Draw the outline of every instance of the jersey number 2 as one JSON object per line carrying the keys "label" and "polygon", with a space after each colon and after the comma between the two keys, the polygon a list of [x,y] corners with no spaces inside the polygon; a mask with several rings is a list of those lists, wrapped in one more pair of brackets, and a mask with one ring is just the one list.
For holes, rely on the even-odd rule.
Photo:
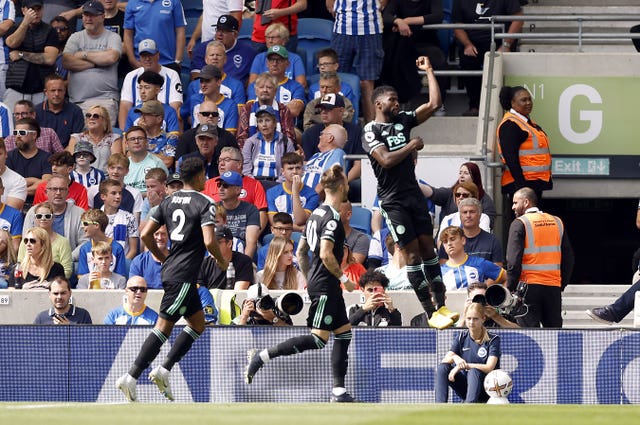
{"label": "jersey number 2", "polygon": [[172,220],[177,223],[176,227],[172,231],[170,236],[171,240],[178,241],[182,241],[184,238],[184,234],[182,233],[186,220],[185,212],[181,209],[175,209],[172,214]]}

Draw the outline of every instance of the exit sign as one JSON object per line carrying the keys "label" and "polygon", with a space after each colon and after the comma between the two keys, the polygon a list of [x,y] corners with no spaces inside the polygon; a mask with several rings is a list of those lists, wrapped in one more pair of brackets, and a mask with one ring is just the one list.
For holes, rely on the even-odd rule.
{"label": "exit sign", "polygon": [[570,175],[593,176],[610,176],[610,162],[609,158],[581,158],[564,157],[560,158],[553,158],[552,165],[552,175]]}

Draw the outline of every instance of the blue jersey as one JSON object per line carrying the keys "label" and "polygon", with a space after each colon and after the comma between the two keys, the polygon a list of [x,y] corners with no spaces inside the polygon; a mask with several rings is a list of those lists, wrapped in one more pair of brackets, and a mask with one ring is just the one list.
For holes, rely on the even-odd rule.
{"label": "blue jersey", "polygon": [[463,331],[454,338],[450,351],[462,357],[467,363],[486,364],[490,356],[493,356],[499,359],[495,369],[500,369],[501,346],[499,334],[488,333],[488,341],[484,342],[481,344],[476,343],[470,335],[469,330]]}
{"label": "blue jersey", "polygon": [[131,261],[129,277],[140,276],[144,278],[147,284],[150,289],[162,289],[161,270],[161,263],[154,259],[150,251],[145,251],[137,256]]}
{"label": "blue jersey", "polygon": [[11,135],[13,130],[13,119],[12,114],[8,107],[4,103],[0,102],[0,137],[5,138]]}
{"label": "blue jersey", "polygon": [[[278,83],[277,91],[275,100],[285,105],[296,99],[300,100],[304,104],[306,99],[304,87],[299,83],[297,81],[286,78],[286,79]],[[247,90],[247,99],[256,99],[255,86],[255,82],[250,84]]]}
{"label": "blue jersey", "polygon": [[22,213],[16,209],[6,204],[2,204],[0,207],[0,228],[7,231],[13,237],[21,237],[23,230],[23,220]]}
{"label": "blue jersey", "polygon": [[[284,187],[284,183],[268,189],[266,193],[269,214],[274,214],[278,212],[285,212],[293,216],[293,206],[292,193]],[[306,212],[310,213],[319,206],[319,196],[314,190],[304,184],[300,192],[300,197],[302,206]]]}
{"label": "blue jersey", "polygon": [[[178,132],[180,131],[177,113],[174,108],[167,104],[163,102],[164,114],[164,118],[162,124],[162,130],[168,132]],[[130,109],[127,115],[125,126],[125,131],[127,131],[131,126],[136,125],[140,125],[139,122],[141,115],[140,113],[135,112],[135,109],[143,107],[141,103]]]}
{"label": "blue jersey", "polygon": [[[285,71],[285,76],[290,79],[294,80],[298,75],[306,75],[305,66],[300,56],[293,52],[289,52],[289,65]],[[262,52],[257,55],[253,61],[251,68],[251,74],[259,75],[269,71],[267,63],[267,52]]]}
{"label": "blue jersey", "polygon": [[70,176],[71,180],[76,182],[82,185],[88,189],[90,187],[99,185],[106,177],[103,171],[95,168],[91,167],[87,173],[83,174],[75,170],[75,169],[71,171]]}
{"label": "blue jersey", "polygon": [[[8,20],[15,21],[15,8],[14,4],[12,0],[0,0],[0,22],[4,22]],[[0,48],[2,53],[0,57],[0,65],[10,63],[9,56],[9,48],[5,45],[4,37],[0,37]]]}
{"label": "blue jersey", "polygon": [[[350,85],[346,83],[341,81],[340,94],[350,100],[353,106],[358,105],[359,99],[355,95]],[[309,89],[308,102],[321,97],[319,82],[315,82],[317,83],[312,84]]]}
{"label": "blue jersey", "polygon": [[447,291],[467,288],[469,283],[476,282],[483,282],[489,279],[496,280],[503,275],[504,271],[501,267],[492,262],[480,257],[472,256],[466,256],[465,261],[460,264],[456,264],[449,260],[441,266],[442,279],[445,284]]}
{"label": "blue jersey", "polygon": [[[223,96],[221,96],[219,101],[216,102],[218,109],[219,117],[218,126],[232,132],[237,131],[239,117],[237,104],[233,100]],[[196,127],[200,123],[198,117],[198,113],[200,106],[204,99],[203,94],[197,94],[197,95],[189,99],[191,107],[192,127]]]}
{"label": "blue jersey", "polygon": [[240,81],[246,81],[250,73],[250,69],[253,61],[257,53],[256,52],[248,41],[244,40],[237,40],[235,45],[230,49],[226,51],[227,59],[223,69],[226,74]]}
{"label": "blue jersey", "polygon": [[[126,269],[126,261],[124,249],[116,240],[111,241],[112,253],[112,262],[109,270],[123,276],[127,276]],[[93,259],[91,251],[92,247],[92,241],[88,241],[81,246],[79,252],[79,257],[77,269],[77,275],[83,275],[93,271]]]}
{"label": "blue jersey", "polygon": [[138,47],[140,42],[145,39],[151,39],[155,41],[160,53],[160,64],[174,64],[177,44],[175,28],[187,26],[181,1],[172,0],[153,1],[143,0],[131,0],[127,3],[123,28],[133,30],[134,34],[133,45],[135,56],[139,59]]}
{"label": "blue jersey", "polygon": [[314,154],[305,165],[305,171],[302,179],[304,184],[314,190],[318,184],[323,173],[325,171],[335,164],[339,164],[344,170],[345,166],[345,152],[341,149],[337,148],[323,153],[319,152]]}
{"label": "blue jersey", "polygon": [[155,325],[158,318],[158,314],[154,310],[147,306],[139,313],[132,313],[122,305],[108,312],[103,321],[104,325]]}
{"label": "blue jersey", "polygon": [[205,317],[205,322],[209,324],[215,324],[218,319],[218,312],[212,295],[209,290],[205,287],[198,285],[198,292],[203,309]]}
{"label": "blue jersey", "polygon": [[175,157],[178,141],[178,136],[179,132],[175,132],[167,133],[163,132],[157,137],[148,139],[148,151],[154,154],[159,154],[163,155],[167,157]]}
{"label": "blue jersey", "polygon": [[[223,79],[221,80],[220,93],[226,97],[231,99],[239,105],[246,102],[245,86],[238,80],[223,74]],[[193,80],[188,86],[185,98],[187,100],[196,95],[202,96],[199,80]],[[185,115],[181,109],[181,114]],[[187,107],[187,113],[190,111]]]}

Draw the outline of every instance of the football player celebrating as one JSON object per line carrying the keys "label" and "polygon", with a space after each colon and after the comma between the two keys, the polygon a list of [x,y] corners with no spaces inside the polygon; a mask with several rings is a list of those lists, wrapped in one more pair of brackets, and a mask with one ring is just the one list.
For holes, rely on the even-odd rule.
{"label": "football player celebrating", "polygon": [[[322,349],[326,344],[332,331],[334,335],[334,343],[331,355],[332,362],[333,386],[330,402],[354,402],[353,397],[346,391],[344,382],[347,370],[348,350],[351,340],[351,326],[347,317],[345,304],[340,286],[341,282],[347,291],[352,291],[356,285],[344,275],[340,265],[342,260],[345,233],[339,214],[340,205],[347,200],[348,188],[347,178],[342,167],[335,165],[323,173],[320,183],[325,195],[325,202],[313,211],[308,220],[297,251],[297,256],[301,270],[308,278],[308,291],[311,302],[306,325],[312,330],[310,335],[295,337],[262,351],[249,350],[249,363],[245,371],[245,381],[250,384],[258,370],[268,361],[276,357],[290,355],[313,349]],[[310,265],[308,254],[309,250],[313,251],[313,258]]]}
{"label": "football player celebrating", "polygon": [[[400,111],[397,91],[391,86],[382,86],[375,89],[371,100],[374,104],[375,112],[375,119],[364,126],[362,145],[370,159],[372,167],[378,181],[377,190],[381,212],[386,221],[394,241],[398,244],[406,262],[408,278],[424,310],[430,319],[435,310],[432,299],[432,292],[439,309],[445,306],[444,294],[445,290],[440,274],[440,267],[434,250],[433,225],[422,194],[415,176],[414,155],[425,146],[420,137],[410,138],[411,129],[427,120],[441,105],[440,91],[431,65],[427,57],[421,55],[416,62],[418,69],[425,71],[428,79],[429,101],[421,105],[414,111]],[[441,313],[445,315],[453,314],[444,308]]]}

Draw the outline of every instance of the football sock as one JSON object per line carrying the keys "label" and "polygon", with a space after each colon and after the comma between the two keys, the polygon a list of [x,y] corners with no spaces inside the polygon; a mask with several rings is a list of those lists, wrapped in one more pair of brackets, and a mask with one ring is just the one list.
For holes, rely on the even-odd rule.
{"label": "football sock", "polygon": [[144,342],[138,355],[130,369],[128,374],[137,380],[142,373],[151,363],[155,359],[159,353],[162,345],[166,342],[167,338],[160,330],[154,328]]}
{"label": "football sock", "polygon": [[406,267],[408,279],[414,290],[424,310],[430,318],[435,309],[431,297],[428,281],[424,271],[422,264],[417,264],[415,265],[407,265]]}
{"label": "football sock", "polygon": [[438,257],[434,255],[434,257],[423,262],[423,269],[427,278],[429,279],[435,300],[438,309],[445,305],[445,287],[442,281],[441,272]]}
{"label": "football sock", "polygon": [[327,343],[314,334],[307,335],[291,338],[268,349],[267,350],[269,358],[275,358],[275,357],[291,355],[313,349],[322,349]]}
{"label": "football sock", "polygon": [[200,334],[191,328],[186,326],[176,339],[163,364],[163,367],[170,371],[175,363],[179,362],[190,349],[193,344],[200,336]]}
{"label": "football sock", "polygon": [[345,388],[344,383],[348,365],[348,351],[352,336],[351,330],[335,335],[334,340],[334,344],[332,350],[331,357],[333,380],[333,387]]}

